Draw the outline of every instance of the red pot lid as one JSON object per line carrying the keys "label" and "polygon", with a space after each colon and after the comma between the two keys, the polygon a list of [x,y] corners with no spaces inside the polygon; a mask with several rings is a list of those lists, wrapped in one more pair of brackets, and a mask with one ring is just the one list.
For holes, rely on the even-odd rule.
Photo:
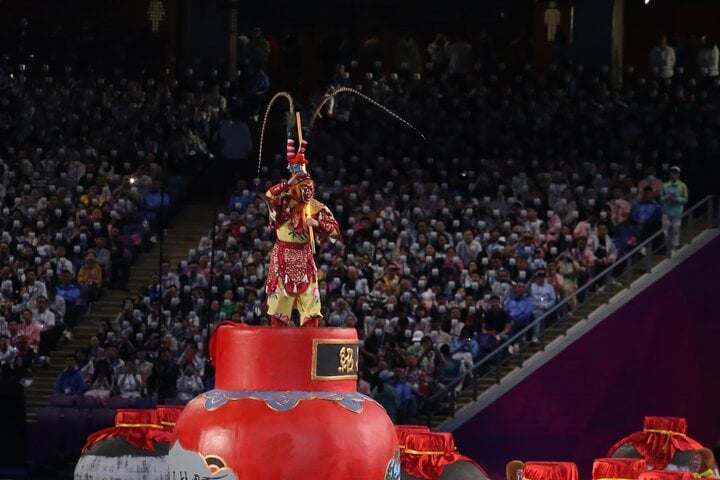
{"label": "red pot lid", "polygon": [[526,462],[523,468],[523,480],[578,480],[578,470],[576,465],[571,462]]}
{"label": "red pot lid", "polygon": [[157,428],[159,425],[157,414],[155,410],[141,409],[120,409],[116,411],[115,420],[115,427],[144,427]]}
{"label": "red pot lid", "polygon": [[646,461],[643,459],[617,458],[601,458],[595,460],[593,464],[592,477],[593,480],[621,479],[636,479],[648,469]]}
{"label": "red pot lid", "polygon": [[210,345],[210,357],[216,368],[215,389],[235,391],[314,391],[355,392],[358,366],[358,342],[356,329],[343,328],[276,328],[264,326],[251,326],[239,323],[223,322],[213,332]]}

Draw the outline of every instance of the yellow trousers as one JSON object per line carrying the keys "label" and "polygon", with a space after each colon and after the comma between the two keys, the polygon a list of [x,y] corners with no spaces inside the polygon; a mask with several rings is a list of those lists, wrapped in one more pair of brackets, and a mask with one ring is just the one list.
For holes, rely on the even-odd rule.
{"label": "yellow trousers", "polygon": [[309,322],[314,321],[322,317],[321,310],[321,305],[317,282],[310,283],[305,291],[299,294],[289,294],[285,290],[281,280],[279,280],[276,290],[267,299],[268,313],[273,319],[279,319],[281,323],[288,323],[292,313],[293,306],[297,306],[301,321],[301,325],[305,325]]}

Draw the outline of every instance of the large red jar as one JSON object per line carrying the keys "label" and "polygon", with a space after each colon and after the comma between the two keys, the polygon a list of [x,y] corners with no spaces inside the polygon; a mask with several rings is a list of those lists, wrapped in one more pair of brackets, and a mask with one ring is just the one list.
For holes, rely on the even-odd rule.
{"label": "large red jar", "polygon": [[323,328],[284,328],[256,327],[226,322],[217,327],[211,340],[210,355],[216,369],[216,388],[193,399],[178,418],[175,428],[177,439],[169,454],[170,480],[201,478],[229,480],[303,480],[307,479],[380,480],[400,478],[398,441],[392,423],[380,405],[356,391],[358,343],[355,329]]}

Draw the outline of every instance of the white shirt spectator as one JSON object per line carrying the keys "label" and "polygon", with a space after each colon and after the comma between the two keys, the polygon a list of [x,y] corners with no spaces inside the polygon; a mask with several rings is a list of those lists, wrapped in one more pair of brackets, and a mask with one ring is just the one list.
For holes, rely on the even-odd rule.
{"label": "white shirt spectator", "polygon": [[481,244],[466,232],[466,236],[463,241],[459,242],[456,247],[456,255],[462,260],[463,264],[467,266],[471,261],[475,261],[480,253],[482,252],[482,248]]}
{"label": "white shirt spectator", "polygon": [[533,300],[533,309],[545,311],[549,310],[556,302],[556,295],[554,287],[545,281],[541,284],[533,282],[530,287],[530,293]]}
{"label": "white shirt spectator", "polygon": [[720,53],[716,45],[704,46],[698,51],[697,60],[697,65],[700,76],[714,77],[719,75],[719,65]]}
{"label": "white shirt spectator", "polygon": [[191,399],[204,390],[203,382],[199,375],[195,374],[187,375],[184,373],[177,381],[177,397],[181,400],[186,401]]}
{"label": "white shirt spectator", "polygon": [[136,373],[122,373],[117,380],[117,385],[121,398],[136,398],[140,396],[142,387],[142,381],[140,375]]}
{"label": "white shirt spectator", "polygon": [[674,74],[674,70],[676,59],[674,49],[668,45],[663,46],[659,45],[652,49],[650,55],[650,65],[654,75],[664,79],[672,78]]}

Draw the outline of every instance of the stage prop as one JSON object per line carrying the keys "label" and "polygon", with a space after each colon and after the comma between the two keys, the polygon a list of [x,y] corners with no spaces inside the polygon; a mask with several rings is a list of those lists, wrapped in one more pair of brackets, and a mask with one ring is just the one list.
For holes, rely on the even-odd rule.
{"label": "stage prop", "polygon": [[578,480],[579,477],[577,467],[574,463],[568,462],[526,462],[523,467],[522,474],[522,480]]}
{"label": "stage prop", "polygon": [[618,458],[602,458],[594,460],[592,474],[592,480],[636,480],[643,473],[647,471],[647,463],[642,459]]}
{"label": "stage prop", "polygon": [[449,480],[487,480],[487,475],[480,466],[470,459],[460,454],[455,446],[453,437],[451,433],[432,432],[425,426],[400,426],[396,428],[400,445],[400,455],[402,470],[402,479]]}
{"label": "stage prop", "polygon": [[356,391],[358,341],[355,329],[323,328],[273,328],[223,322],[214,331],[210,345],[210,355],[216,369],[216,388],[193,399],[178,418],[175,428],[177,439],[169,454],[170,479],[195,478],[234,480],[254,479],[273,480],[296,479],[395,480],[400,479],[400,453],[394,428],[383,408],[371,399]]}
{"label": "stage prop", "polygon": [[[685,418],[673,417],[657,417],[649,416],[644,418],[643,430],[627,436],[611,447],[608,453],[608,457],[619,458],[644,458],[651,469],[658,470],[681,470],[692,471],[692,465],[693,459],[703,446],[688,435],[688,426]],[[711,467],[717,475],[717,465],[714,461]]]}
{"label": "stage prop", "polygon": [[75,480],[148,480],[169,479],[167,457],[173,435],[170,429],[165,430],[159,422],[157,410],[126,410],[117,410],[115,418],[115,426],[90,435],[83,449],[74,473]]}

